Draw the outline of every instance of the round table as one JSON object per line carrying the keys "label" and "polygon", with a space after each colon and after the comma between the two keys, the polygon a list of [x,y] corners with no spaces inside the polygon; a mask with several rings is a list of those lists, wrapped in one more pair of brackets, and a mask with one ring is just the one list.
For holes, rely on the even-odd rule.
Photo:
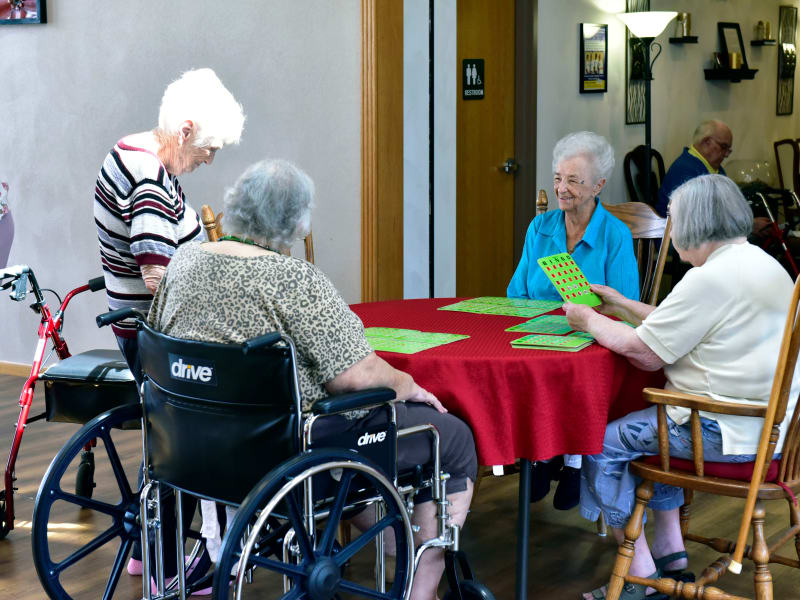
{"label": "round table", "polygon": [[[664,381],[663,372],[644,372],[634,367],[624,358],[596,344],[575,353],[512,348],[510,342],[526,333],[504,331],[508,327],[525,321],[529,318],[437,310],[459,300],[454,297],[365,303],[350,306],[367,327],[391,327],[433,332],[467,334],[469,338],[413,354],[382,352],[377,353],[396,368],[410,373],[419,384],[435,394],[450,411],[465,420],[473,430],[479,462],[485,465],[511,464],[520,458],[516,584],[516,600],[525,600],[527,586],[531,460],[545,459],[560,454],[592,454],[600,452],[607,422],[644,406],[641,390],[645,387],[661,387]],[[564,314],[559,308],[553,314]]]}

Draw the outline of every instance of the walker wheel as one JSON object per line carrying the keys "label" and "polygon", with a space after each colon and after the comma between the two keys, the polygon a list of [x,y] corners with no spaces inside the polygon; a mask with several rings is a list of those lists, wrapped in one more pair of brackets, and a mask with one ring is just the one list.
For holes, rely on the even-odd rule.
{"label": "walker wheel", "polygon": [[[0,501],[0,539],[4,539],[6,537],[10,530],[9,524],[6,519],[6,502],[4,497]],[[5,492],[3,492],[3,496],[5,497]]]}
{"label": "walker wheel", "polygon": [[77,469],[75,485],[75,494],[88,499],[92,497],[93,490],[96,486],[94,479],[95,468],[94,455],[91,451],[86,451],[81,454],[80,462]]}

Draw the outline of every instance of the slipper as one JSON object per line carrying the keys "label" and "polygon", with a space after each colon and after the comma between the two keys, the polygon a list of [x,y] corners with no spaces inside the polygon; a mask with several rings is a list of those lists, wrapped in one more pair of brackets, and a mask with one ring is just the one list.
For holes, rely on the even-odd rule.
{"label": "slipper", "polygon": [[[645,593],[647,586],[643,585],[630,583],[626,582],[623,586],[622,592],[620,593],[619,600],[669,600],[669,596],[657,592],[647,595]],[[603,586],[596,589],[591,592],[593,600],[605,600],[606,596]],[[656,578],[660,575],[656,572],[646,577],[649,579]]]}
{"label": "slipper", "polygon": [[559,481],[553,499],[554,508],[558,510],[570,510],[579,504],[580,496],[580,478],[581,470],[578,468],[571,467],[564,465],[559,474]]}
{"label": "slipper", "polygon": [[688,558],[687,551],[678,551],[659,558],[654,558],[655,565],[660,576],[673,579],[684,582],[695,582],[695,577],[694,573],[681,569],[669,570],[665,569],[666,565],[681,559]]}

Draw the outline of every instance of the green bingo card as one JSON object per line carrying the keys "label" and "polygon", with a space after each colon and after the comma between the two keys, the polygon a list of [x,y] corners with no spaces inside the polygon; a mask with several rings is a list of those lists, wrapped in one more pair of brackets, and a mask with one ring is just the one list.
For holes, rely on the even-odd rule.
{"label": "green bingo card", "polygon": [[593,340],[570,335],[564,336],[536,334],[532,334],[513,340],[511,344],[513,348],[535,349],[574,352],[578,351],[592,344]]}
{"label": "green bingo card", "polygon": [[555,315],[543,315],[517,325],[507,328],[506,331],[513,332],[524,332],[544,334],[564,334],[573,330],[569,325],[565,316]]}
{"label": "green bingo card", "polygon": [[588,281],[569,253],[563,253],[541,258],[537,261],[540,267],[545,273],[559,293],[566,302],[596,306],[601,304],[600,298],[590,290]]}

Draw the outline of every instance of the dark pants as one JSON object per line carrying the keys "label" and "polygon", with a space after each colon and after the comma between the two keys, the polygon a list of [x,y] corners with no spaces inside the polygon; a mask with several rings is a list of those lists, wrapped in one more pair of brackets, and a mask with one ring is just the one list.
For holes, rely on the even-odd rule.
{"label": "dark pants", "polygon": [[[170,488],[163,486],[161,490],[161,502],[162,510],[161,523],[163,539],[165,577],[170,578],[177,574],[176,556],[177,552],[176,538],[175,534],[177,526],[175,518],[175,496]],[[116,338],[121,351],[139,388],[142,384],[143,376],[136,338],[124,338],[117,336]],[[197,499],[184,493],[182,503],[184,531],[188,531],[197,507]],[[134,544],[131,557],[137,560],[141,560],[142,555],[139,541]],[[203,570],[200,564],[191,578],[193,582],[208,569],[208,563]],[[142,469],[138,470],[137,489],[142,487],[143,480]],[[151,565],[155,565],[155,554],[151,551]],[[209,563],[206,555],[203,562]]]}

